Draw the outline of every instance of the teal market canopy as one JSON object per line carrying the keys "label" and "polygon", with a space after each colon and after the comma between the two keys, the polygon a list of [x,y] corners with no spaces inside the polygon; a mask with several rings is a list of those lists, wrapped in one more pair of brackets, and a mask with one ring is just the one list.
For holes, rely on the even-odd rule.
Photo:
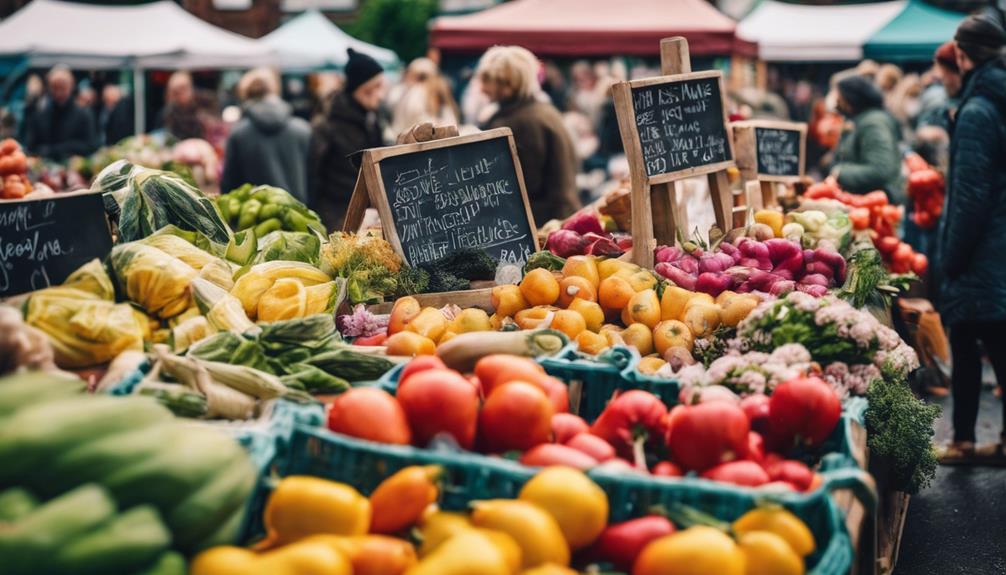
{"label": "teal market canopy", "polygon": [[904,10],[872,37],[867,42],[863,47],[864,58],[886,61],[906,62],[931,60],[937,47],[952,38],[957,27],[965,16],[961,13],[945,10],[931,6],[920,0],[910,0]]}
{"label": "teal market canopy", "polygon": [[393,51],[370,44],[351,36],[342,30],[317,10],[309,10],[287,22],[260,40],[262,44],[277,52],[283,68],[329,68],[342,69],[347,61],[347,48],[370,55],[386,69],[399,67],[399,59]]}
{"label": "teal market canopy", "polygon": [[758,44],[760,60],[781,62],[846,62],[871,58],[887,61],[926,61],[931,59],[937,47],[953,37],[956,27],[965,15],[931,7],[920,0],[902,0],[864,4],[819,6],[790,4],[771,0],[764,0],[737,27],[737,38]]}

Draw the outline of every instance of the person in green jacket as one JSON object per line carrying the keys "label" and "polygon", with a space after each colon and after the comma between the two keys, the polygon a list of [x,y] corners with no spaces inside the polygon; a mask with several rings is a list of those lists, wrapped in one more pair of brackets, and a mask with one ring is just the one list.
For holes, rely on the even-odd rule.
{"label": "person in green jacket", "polygon": [[853,193],[864,194],[877,190],[885,190],[892,204],[903,204],[904,194],[901,172],[900,131],[896,120],[884,108],[883,97],[880,91],[869,79],[857,75],[848,77],[838,82],[838,111],[850,121],[843,133],[836,152],[836,159],[831,173],[843,190]]}

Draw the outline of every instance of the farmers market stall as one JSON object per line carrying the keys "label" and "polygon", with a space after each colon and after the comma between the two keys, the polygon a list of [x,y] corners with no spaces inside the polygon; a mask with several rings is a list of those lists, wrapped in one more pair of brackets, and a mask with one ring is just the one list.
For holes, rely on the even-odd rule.
{"label": "farmers market stall", "polygon": [[446,53],[479,53],[495,45],[520,44],[540,56],[598,56],[615,54],[646,56],[658,56],[660,39],[674,35],[688,36],[693,55],[754,55],[755,45],[735,38],[735,22],[715,9],[714,5],[698,0],[678,0],[671,6],[660,0],[630,0],[614,3],[601,0],[515,0],[469,15],[440,17],[435,20],[430,30],[430,45]]}
{"label": "farmers market stall", "polygon": [[372,57],[386,69],[393,69],[399,67],[400,63],[397,56],[393,51],[361,41],[349,35],[329,20],[326,16],[316,9],[310,9],[291,19],[272,32],[261,38],[259,42],[268,46],[278,53],[282,67],[286,70],[301,69],[305,70],[326,69],[332,68],[341,70],[347,62],[347,49],[351,48]]}
{"label": "farmers market stall", "polygon": [[[78,265],[60,250],[46,257],[69,268],[65,278],[28,288],[0,308],[0,466],[0,546],[6,573],[212,575],[247,573],[424,575],[607,572],[633,574],[782,572],[833,575],[878,570],[878,553],[896,546],[898,520],[908,496],[931,480],[935,467],[930,439],[936,411],[913,396],[908,382],[919,365],[917,355],[889,324],[891,299],[926,267],[892,235],[901,215],[881,193],[855,197],[828,184],[814,184],[788,213],[776,205],[757,210],[743,226],[655,245],[652,268],[627,261],[615,218],[588,208],[546,233],[545,249],[511,261],[491,243],[446,245],[436,256],[409,250],[445,220],[490,197],[476,189],[423,213],[426,235],[409,236],[393,223],[410,214],[391,210],[413,175],[441,161],[464,182],[504,181],[513,198],[524,185],[518,168],[495,173],[512,154],[506,130],[367,150],[357,200],[382,204],[383,230],[329,233],[314,213],[281,188],[248,185],[213,199],[176,174],[116,160],[96,177],[89,197],[101,197],[113,244]],[[942,191],[940,176],[912,158],[910,192],[923,212]],[[19,230],[42,224],[30,210],[13,209],[31,199],[0,203],[0,217]],[[494,281],[483,306],[468,305],[461,295],[437,302],[430,294],[466,293],[483,280]],[[535,228],[524,201],[508,213]],[[458,182],[434,180],[425,184],[449,193]]]}

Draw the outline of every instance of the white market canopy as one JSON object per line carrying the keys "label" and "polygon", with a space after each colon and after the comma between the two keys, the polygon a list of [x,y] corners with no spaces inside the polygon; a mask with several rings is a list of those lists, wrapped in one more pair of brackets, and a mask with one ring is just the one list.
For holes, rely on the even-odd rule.
{"label": "white market canopy", "polygon": [[281,65],[285,68],[308,67],[343,68],[347,61],[347,47],[375,58],[385,69],[398,67],[399,63],[398,57],[393,51],[370,44],[349,35],[333,23],[318,10],[312,9],[292,19],[262,38],[259,42],[278,53]]}
{"label": "white market canopy", "polygon": [[758,44],[759,58],[766,61],[857,61],[863,59],[863,46],[876,34],[904,10],[907,4],[905,0],[870,4],[827,6],[819,6],[787,4],[771,0],[765,0],[737,26],[737,38]]}
{"label": "white market canopy", "polygon": [[25,57],[32,67],[46,67],[62,63],[72,68],[94,69],[105,68],[177,69],[184,68],[238,68],[277,63],[277,58],[269,47],[253,40],[214,26],[191,14],[170,0],[131,6],[88,5],[51,0],[34,0],[0,24],[0,55]]}

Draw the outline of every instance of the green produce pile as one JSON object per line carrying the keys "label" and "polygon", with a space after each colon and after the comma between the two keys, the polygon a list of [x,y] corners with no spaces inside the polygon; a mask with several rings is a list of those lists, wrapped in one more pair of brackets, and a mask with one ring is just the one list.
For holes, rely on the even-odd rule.
{"label": "green produce pile", "polygon": [[164,408],[148,398],[82,395],[85,383],[64,376],[39,373],[26,373],[0,379],[0,569],[6,575],[105,575],[110,573],[174,575],[186,573],[183,558],[209,546],[234,543],[240,535],[247,501],[258,477],[244,450],[231,438],[208,427],[182,423]]}
{"label": "green produce pile", "polygon": [[313,231],[325,237],[326,231],[317,214],[305,206],[286,191],[279,188],[268,186],[253,187],[250,183],[217,198],[216,203],[224,219],[236,231],[252,229],[256,238],[261,238],[274,231],[282,230],[294,232],[305,232]]}
{"label": "green produce pile", "polygon": [[261,324],[261,332],[256,335],[221,332],[201,341],[189,349],[189,356],[203,360],[245,366],[276,376],[288,388],[319,394],[341,393],[355,383],[375,380],[392,368],[393,364],[385,358],[357,352],[342,342],[331,315],[325,314],[298,319]]}

